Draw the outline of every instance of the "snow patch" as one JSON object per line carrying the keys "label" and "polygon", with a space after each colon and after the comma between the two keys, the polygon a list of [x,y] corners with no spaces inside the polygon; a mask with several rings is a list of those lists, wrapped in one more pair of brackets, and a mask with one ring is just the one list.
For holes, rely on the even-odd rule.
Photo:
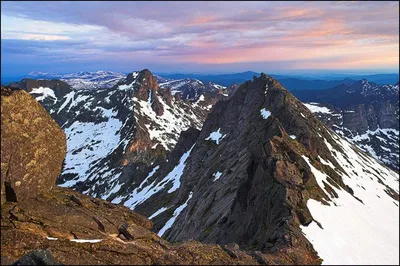
{"label": "snow patch", "polygon": [[269,119],[268,118],[271,114],[272,113],[264,108],[260,110],[260,112],[261,116],[265,119]]}
{"label": "snow patch", "polygon": [[120,141],[120,136],[118,133],[122,125],[122,122],[114,117],[118,113],[115,111],[103,109],[103,113],[108,117],[108,121],[99,123],[75,121],[72,125],[64,129],[67,136],[67,152],[63,174],[76,174],[77,176],[74,180],[69,180],[59,186],[66,187],[74,186],[77,182],[86,180],[88,176],[88,172],[93,164],[105,157],[117,148]]}
{"label": "snow patch", "polygon": [[149,217],[147,218],[150,219],[151,219],[157,216],[165,211],[169,209],[169,206],[168,208],[164,207],[161,208],[154,213]]}
{"label": "snow patch", "polygon": [[214,182],[220,178],[222,174],[222,173],[218,171],[218,172],[213,174],[214,177],[213,182]]}
{"label": "snow patch", "polygon": [[47,87],[40,87],[38,88],[33,88],[30,94],[41,94],[41,96],[34,98],[38,101],[43,101],[45,98],[50,97],[54,99],[54,103],[58,102],[57,101],[57,98],[53,90]]}
{"label": "snow patch", "polygon": [[172,217],[171,217],[161,229],[158,233],[158,234],[160,237],[170,228],[171,228],[174,223],[176,219],[179,215],[186,207],[190,199],[192,198],[193,192],[190,192],[189,196],[185,203],[184,203],[181,205],[176,209],[175,210]]}
{"label": "snow patch", "polygon": [[324,113],[331,114],[332,112],[333,111],[327,108],[328,107],[323,107],[319,106],[314,103],[304,103],[304,104],[311,112],[316,113]]}
{"label": "snow patch", "polygon": [[168,191],[168,193],[171,193],[177,190],[180,186],[180,178],[182,175],[186,164],[185,163],[191,152],[195,144],[194,144],[189,151],[184,154],[183,155],[180,159],[179,164],[164,178],[162,182],[168,181],[168,184],[172,179],[173,184],[172,189],[171,187]]}
{"label": "snow patch", "polygon": [[222,135],[220,132],[220,128],[218,128],[218,130],[211,133],[210,133],[209,137],[208,137],[204,140],[211,140],[215,141],[217,145],[218,145],[221,140],[227,135],[225,134],[226,135]]}
{"label": "snow patch", "polygon": [[[128,200],[123,204],[133,210],[136,206],[145,201],[155,194],[162,190],[168,184],[172,182],[172,187],[168,191],[169,194],[177,190],[180,186],[180,178],[182,174],[185,167],[185,163],[191,152],[194,146],[194,144],[189,151],[182,155],[178,164],[169,174],[160,181],[154,180],[151,184],[146,186],[147,180],[160,168],[157,165],[148,176],[131,194]],[[122,199],[118,197],[111,202],[114,203],[119,203]]]}
{"label": "snow patch", "polygon": [[98,243],[102,241],[102,239],[70,239],[71,242],[84,243]]}

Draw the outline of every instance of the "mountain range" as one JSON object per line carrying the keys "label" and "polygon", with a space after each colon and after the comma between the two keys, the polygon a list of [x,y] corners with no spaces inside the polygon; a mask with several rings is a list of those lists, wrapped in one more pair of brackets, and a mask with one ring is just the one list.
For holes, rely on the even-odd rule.
{"label": "mountain range", "polygon": [[100,70],[100,71],[91,72],[85,71],[67,74],[60,74],[40,72],[31,72],[25,77],[32,79],[58,79],[63,81],[67,83],[75,89],[86,89],[90,90],[94,89],[111,88],[122,79],[123,79],[127,76],[125,74],[109,71],[104,71]]}
{"label": "mountain range", "polygon": [[[269,75],[277,80],[289,90],[318,90],[332,88],[332,87],[344,84],[350,84],[358,80],[364,79],[381,84],[395,84],[399,79],[399,74],[384,74],[362,75],[328,75],[321,77],[310,75],[285,75],[272,74]],[[158,74],[164,78],[179,79],[191,78],[199,80],[206,83],[211,81],[212,82],[226,86],[229,86],[234,83],[241,84],[253,78],[253,76],[259,76],[261,73],[250,71],[246,71],[246,72],[230,74],[207,75],[199,74]]]}
{"label": "mountain range", "polygon": [[[365,111],[374,108],[366,118],[368,130],[393,124],[390,105],[397,86],[380,87],[364,80],[330,90],[320,90],[314,100],[302,99],[302,92],[296,92],[300,101],[277,80],[263,73],[235,86],[228,87],[221,83],[191,78],[174,79],[155,76],[147,69],[130,73],[110,88],[78,89],[61,80],[40,80],[26,79],[11,85],[14,89],[2,88],[2,155],[2,194],[6,199],[6,207],[2,208],[2,220],[18,225],[5,227],[7,239],[18,232],[24,245],[1,243],[7,258],[17,259],[24,246],[31,246],[30,237],[41,234],[37,246],[44,247],[49,238],[57,238],[53,256],[64,264],[73,261],[61,250],[70,250],[87,263],[92,259],[105,259],[99,251],[114,251],[107,258],[111,263],[120,262],[122,258],[136,253],[139,244],[142,255],[132,261],[161,264],[175,262],[211,263],[312,264],[332,264],[399,263],[398,174],[352,144],[347,134],[336,133],[334,125],[362,134],[366,128],[356,123]],[[56,147],[53,158],[49,165],[52,178],[45,179],[47,171],[38,172],[40,183],[30,174],[37,166],[29,160],[18,162],[20,154],[6,148],[15,143],[17,148],[28,149],[35,161],[48,142]],[[314,115],[325,104],[337,104],[344,123],[324,123]],[[72,237],[79,240],[98,240],[89,254],[72,244],[67,245],[58,239]],[[53,144],[51,132],[60,132],[54,122],[45,122],[52,128],[41,131],[34,123],[53,120],[64,130],[66,145],[61,134]],[[27,93],[15,92],[15,88],[29,92],[49,113],[39,112]],[[160,250],[172,250],[168,241],[181,243],[178,250],[162,257]],[[54,221],[69,216],[75,217],[64,226],[70,230],[66,232]],[[23,215],[28,212],[34,214],[39,223],[36,227]],[[192,251],[191,260],[178,260],[177,251],[183,257]],[[36,142],[28,134],[39,134],[44,142]],[[11,168],[22,169],[19,175],[8,174]],[[357,117],[345,118],[349,111],[359,112]],[[131,216],[131,225],[118,226]],[[53,188],[57,171],[59,188]],[[349,101],[340,102],[338,92]],[[36,189],[29,194],[29,184]],[[388,111],[382,115],[379,106]],[[139,213],[131,215],[127,208]],[[190,244],[193,239],[202,243]],[[148,255],[152,248],[156,255]],[[96,200],[90,196],[109,201]],[[71,193],[66,187],[76,190]],[[34,144],[22,146],[26,142]]]}
{"label": "mountain range", "polygon": [[[290,90],[317,90],[326,89],[345,84],[351,84],[358,80],[366,79],[379,85],[390,84],[394,84],[400,79],[398,74],[328,74],[324,75],[302,74],[293,74],[289,75],[271,74],[271,76],[278,80],[286,88]],[[92,72],[87,71],[72,73],[62,74],[34,71],[24,76],[18,77],[2,77],[2,84],[9,84],[25,78],[36,79],[60,79],[70,84],[73,88],[80,89],[110,88],[127,75],[127,73],[123,73],[101,70]],[[241,84],[255,76],[259,76],[261,73],[250,71],[245,72],[229,74],[173,74],[158,73],[156,78],[163,78],[166,80],[197,80],[205,84],[213,83],[228,87],[234,84]]]}

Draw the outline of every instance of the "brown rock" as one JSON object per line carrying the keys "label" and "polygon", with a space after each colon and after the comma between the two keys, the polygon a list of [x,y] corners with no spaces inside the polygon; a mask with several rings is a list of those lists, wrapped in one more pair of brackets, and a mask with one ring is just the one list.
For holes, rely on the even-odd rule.
{"label": "brown rock", "polygon": [[65,134],[56,123],[37,101],[32,98],[26,91],[14,91],[9,95],[1,95],[1,176],[2,190],[5,195],[6,200],[15,201],[21,201],[52,189],[55,185],[56,177],[59,175],[66,152],[66,139]]}

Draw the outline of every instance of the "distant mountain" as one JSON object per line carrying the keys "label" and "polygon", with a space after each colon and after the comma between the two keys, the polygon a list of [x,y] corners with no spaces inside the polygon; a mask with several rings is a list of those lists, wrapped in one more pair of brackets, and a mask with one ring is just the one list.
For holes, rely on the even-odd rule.
{"label": "distant mountain", "polygon": [[226,87],[212,82],[209,82],[205,84],[201,80],[191,78],[177,79],[164,78],[159,76],[156,76],[158,82],[161,88],[170,88],[173,95],[179,94],[182,99],[185,100],[195,101],[199,100],[200,96],[205,94],[220,98],[227,98],[229,94]]}
{"label": "distant mountain", "polygon": [[330,89],[317,91],[309,90],[296,90],[292,93],[302,101],[307,103],[306,106],[326,124],[331,127],[334,131],[384,163],[393,169],[399,171],[399,88],[398,83],[395,85],[378,85],[374,82],[370,82],[364,79],[350,84],[338,86]]}
{"label": "distant mountain", "polygon": [[61,75],[60,79],[68,83],[72,87],[76,89],[87,89],[91,90],[94,89],[107,88],[111,88],[121,80],[127,76],[125,74],[108,71],[97,71],[95,72],[80,72],[69,74]]}
{"label": "distant mountain", "polygon": [[354,82],[355,80],[350,79],[332,80],[310,80],[295,78],[280,77],[275,77],[284,87],[291,91],[298,90],[322,90],[334,87],[339,85],[346,84],[350,84]]}
{"label": "distant mountain", "polygon": [[25,78],[32,79],[58,79],[64,81],[72,87],[72,88],[80,90],[83,89],[89,90],[107,88],[112,88],[116,84],[122,79],[126,77],[126,74],[115,72],[107,71],[99,70],[101,71],[90,72],[86,71],[66,74],[60,74],[44,72],[35,71],[28,74]]}
{"label": "distant mountain", "polygon": [[[393,84],[399,80],[399,74],[385,74],[363,75],[338,75],[334,74],[316,78],[311,75],[288,75],[270,74],[270,76],[276,79],[287,89],[291,91],[294,90],[321,90],[330,88],[344,84],[351,84],[357,80],[367,79],[378,84]],[[183,79],[187,78],[201,80],[203,83],[212,82],[225,86],[229,86],[234,83],[241,84],[246,81],[253,78],[253,76],[259,76],[260,73],[249,71],[231,74],[206,75],[202,74],[159,74],[159,76],[168,79]]]}
{"label": "distant mountain", "polygon": [[50,72],[32,71],[26,76],[33,79],[47,79],[51,78],[56,79],[61,77],[63,75]]}
{"label": "distant mountain", "polygon": [[[343,84],[349,84],[354,82],[355,80],[350,79],[330,80],[320,80],[280,75],[271,74],[270,76],[276,79],[286,88],[291,91],[298,89],[303,90],[307,89],[312,90],[318,90],[330,88]],[[253,76],[258,76],[260,73],[249,71],[245,72],[232,74],[208,75],[184,74],[180,74],[160,75],[160,77],[167,79],[177,79],[181,80],[188,79],[193,79],[198,80],[204,83],[212,82],[226,86],[229,86],[233,84],[241,84],[248,80],[253,78]]]}
{"label": "distant mountain", "polygon": [[248,80],[253,78],[253,76],[257,76],[260,73],[249,71],[246,72],[230,74],[207,75],[199,74],[160,74],[158,75],[165,78],[174,79],[183,79],[188,78],[193,79],[197,79],[204,83],[212,82],[218,84],[220,84],[224,86],[229,86],[233,84],[233,83],[240,84],[241,84]]}
{"label": "distant mountain", "polygon": [[[346,78],[357,80],[367,79],[368,81],[376,83],[380,85],[389,84],[393,84],[399,80],[399,74],[397,73],[393,73],[391,74],[379,74],[359,75],[347,75]],[[330,76],[325,77],[328,79],[329,77]]]}
{"label": "distant mountain", "polygon": [[292,93],[301,100],[305,102],[312,102],[327,103],[342,108],[357,104],[371,104],[377,102],[388,101],[393,104],[398,104],[399,86],[388,84],[382,86],[364,79],[357,81],[351,83],[337,86],[324,90],[315,91],[313,90],[293,90]]}

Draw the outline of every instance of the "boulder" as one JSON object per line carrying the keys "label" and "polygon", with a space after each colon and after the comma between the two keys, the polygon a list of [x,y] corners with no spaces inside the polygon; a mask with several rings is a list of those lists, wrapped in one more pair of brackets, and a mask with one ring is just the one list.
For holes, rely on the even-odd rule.
{"label": "boulder", "polygon": [[11,265],[62,265],[54,259],[50,251],[48,250],[33,250],[25,255]]}
{"label": "boulder", "polygon": [[2,204],[5,201],[19,201],[36,196],[38,194],[51,190],[55,185],[56,178],[60,174],[62,166],[66,153],[66,135],[41,105],[25,91],[8,89],[2,87],[1,92],[1,184]]}

